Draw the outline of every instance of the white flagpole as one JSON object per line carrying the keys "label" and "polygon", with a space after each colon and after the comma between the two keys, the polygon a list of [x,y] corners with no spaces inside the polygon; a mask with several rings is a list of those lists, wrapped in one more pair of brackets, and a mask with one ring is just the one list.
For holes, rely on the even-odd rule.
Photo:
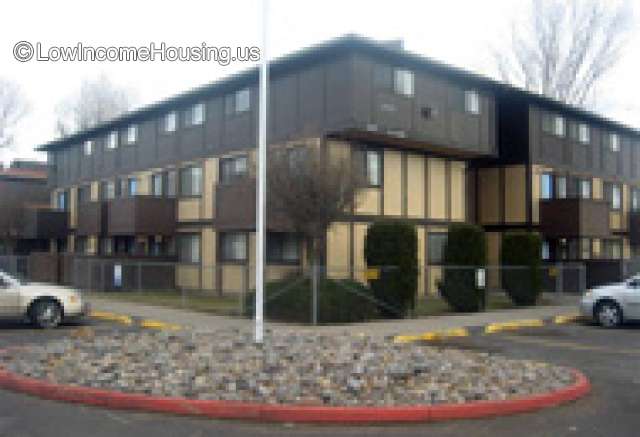
{"label": "white flagpole", "polygon": [[266,178],[267,118],[268,76],[267,43],[268,0],[262,0],[262,43],[260,69],[259,102],[258,163],[256,218],[256,282],[255,305],[255,343],[262,343],[264,335],[264,267],[266,219]]}

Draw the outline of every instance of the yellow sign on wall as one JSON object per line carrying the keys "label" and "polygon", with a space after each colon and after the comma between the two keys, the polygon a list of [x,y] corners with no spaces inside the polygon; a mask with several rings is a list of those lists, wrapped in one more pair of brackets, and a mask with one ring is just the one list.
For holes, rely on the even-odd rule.
{"label": "yellow sign on wall", "polygon": [[368,268],[366,271],[366,275],[365,275],[367,280],[378,280],[380,276],[380,272],[379,268]]}

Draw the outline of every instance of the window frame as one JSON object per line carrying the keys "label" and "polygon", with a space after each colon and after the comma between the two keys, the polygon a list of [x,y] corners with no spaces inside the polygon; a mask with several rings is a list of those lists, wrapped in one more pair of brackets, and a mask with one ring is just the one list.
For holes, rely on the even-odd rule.
{"label": "window frame", "polygon": [[111,131],[107,136],[105,147],[108,150],[116,150],[118,147],[118,132],[116,131]]}
{"label": "window frame", "polygon": [[[368,187],[373,188],[377,188],[382,187],[383,183],[383,154],[381,150],[373,149],[366,149],[364,152],[364,173],[366,182]],[[376,156],[377,170],[375,178],[372,178],[370,163],[370,157],[374,157],[372,156]]]}
{"label": "window frame", "polygon": [[[220,261],[226,263],[245,263],[248,259],[248,237],[247,233],[243,232],[221,232],[219,240],[219,247]],[[236,247],[232,246],[237,242],[232,242],[230,246],[227,245],[226,239],[233,237],[238,237],[242,240],[241,242],[243,254],[239,257],[234,256],[227,253],[227,248],[230,247]]]}
{"label": "window frame", "polygon": [[176,111],[170,111],[163,116],[163,133],[167,134],[171,134],[177,132],[178,119]]}
{"label": "window frame", "polygon": [[[299,265],[302,258],[302,241],[299,235],[291,232],[267,232],[266,251],[266,259],[268,264],[293,265]],[[285,256],[285,244],[294,242],[295,248],[295,258],[289,258]],[[276,251],[274,248],[274,243],[281,245]]]}
{"label": "window frame", "polygon": [[[448,238],[448,232],[427,232],[427,262],[428,266],[439,266],[444,265],[445,249]],[[434,253],[432,252],[434,245],[432,241],[433,238],[443,239],[438,243],[442,245],[439,249],[441,253],[439,253],[437,257],[433,257]]]}
{"label": "window frame", "polygon": [[582,144],[587,145],[591,143],[591,128],[589,124],[585,123],[578,123],[578,141]]}
{"label": "window frame", "polygon": [[[200,102],[195,104],[191,107],[189,121],[191,126],[200,126],[204,124],[206,116],[206,108],[204,102]],[[200,114],[198,118],[196,118],[196,114]]]}
{"label": "window frame", "polygon": [[138,125],[136,124],[132,124],[127,127],[126,134],[126,144],[128,145],[132,145],[137,143],[138,141]]}
{"label": "window frame", "polygon": [[608,140],[609,150],[612,152],[616,153],[620,152],[621,146],[621,139],[620,135],[616,132],[609,132],[608,135]]}
{"label": "window frame", "polygon": [[[554,175],[551,173],[540,173],[540,200],[551,200],[555,198],[555,186]],[[548,190],[545,187],[545,181],[548,181]],[[546,193],[548,192],[548,196]]]}
{"label": "window frame", "polygon": [[[177,252],[178,262],[181,264],[201,264],[202,256],[202,241],[201,234],[197,233],[183,233],[178,235],[178,248]],[[188,252],[189,252],[188,257],[185,257],[184,246],[184,242],[188,240],[191,242]],[[194,248],[190,246],[193,242],[197,242],[197,254],[194,253]]]}
{"label": "window frame", "polygon": [[468,114],[477,115],[481,115],[481,106],[480,95],[478,91],[474,89],[464,90],[464,102],[465,112]]}
{"label": "window frame", "polygon": [[415,96],[415,73],[411,70],[404,68],[394,68],[392,77],[393,83],[393,90],[396,95],[410,98]]}
{"label": "window frame", "polygon": [[[201,197],[203,193],[203,167],[200,165],[194,164],[181,168],[179,171],[179,185],[178,189],[180,197]],[[185,176],[188,172],[189,176],[189,185],[185,184]],[[190,189],[189,192],[185,192],[187,185]],[[195,186],[198,190],[193,190]]]}
{"label": "window frame", "polygon": [[[240,180],[248,175],[248,154],[241,154],[237,155],[220,157],[218,166],[219,168],[219,185],[231,185]],[[242,171],[238,171],[238,163],[244,160],[244,167]],[[233,164],[233,170],[230,174],[226,166]]]}
{"label": "window frame", "polygon": [[94,141],[92,140],[86,140],[83,144],[83,150],[84,156],[91,156],[93,155],[94,145]]}
{"label": "window frame", "polygon": [[[163,197],[165,193],[164,188],[165,177],[163,173],[152,173],[151,178],[151,192],[152,196],[157,197]],[[160,191],[158,195],[157,190],[158,185],[157,182],[159,180],[159,185]]]}
{"label": "window frame", "polygon": [[234,109],[233,114],[241,114],[250,111],[251,107],[251,95],[250,88],[244,88],[235,92],[234,99]]}

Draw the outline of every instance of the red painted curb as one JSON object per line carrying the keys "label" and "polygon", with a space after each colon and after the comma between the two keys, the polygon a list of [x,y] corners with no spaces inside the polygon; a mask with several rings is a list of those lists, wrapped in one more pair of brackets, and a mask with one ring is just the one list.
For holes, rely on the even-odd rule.
{"label": "red painted curb", "polygon": [[202,416],[220,419],[245,419],[276,422],[354,423],[421,422],[476,418],[506,415],[532,411],[575,400],[589,393],[591,388],[589,381],[580,371],[573,370],[576,380],[574,384],[556,391],[527,397],[498,401],[481,401],[459,404],[377,407],[339,407],[269,404],[228,401],[194,400],[182,398],[157,397],[84,387],[57,384],[23,376],[0,369],[0,387],[36,396],[41,398],[99,406],[115,409],[169,413],[181,415]]}

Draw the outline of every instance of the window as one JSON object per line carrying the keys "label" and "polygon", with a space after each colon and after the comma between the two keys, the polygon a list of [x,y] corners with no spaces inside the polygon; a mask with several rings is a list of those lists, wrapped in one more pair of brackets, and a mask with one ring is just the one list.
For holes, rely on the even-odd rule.
{"label": "window", "polygon": [[165,133],[170,133],[175,131],[177,127],[177,116],[176,112],[171,112],[167,114],[166,114],[164,118],[163,129]]}
{"label": "window", "polygon": [[111,200],[115,198],[116,194],[115,186],[115,182],[113,181],[104,181],[103,183],[102,181],[101,194],[101,198],[104,200]]}
{"label": "window", "polygon": [[117,148],[118,144],[118,133],[115,131],[108,134],[106,144],[108,149],[112,150]]}
{"label": "window", "polygon": [[84,142],[84,146],[83,148],[85,157],[86,156],[91,156],[93,152],[93,142],[92,140],[88,140]]}
{"label": "window", "polygon": [[427,242],[428,254],[428,261],[429,265],[438,265],[443,264],[444,260],[444,252],[447,240],[447,233],[429,233]]}
{"label": "window", "polygon": [[181,169],[180,174],[180,192],[181,196],[197,196],[201,195],[202,191],[202,168],[198,166],[193,166]]}
{"label": "window", "polygon": [[113,253],[113,239],[111,238],[102,238],[100,241],[100,254],[103,255],[112,255]]}
{"label": "window", "polygon": [[245,176],[247,172],[247,157],[243,155],[233,157],[221,158],[220,163],[220,184],[230,184],[239,178]]}
{"label": "window", "polygon": [[130,197],[135,196],[137,193],[137,178],[133,177],[131,177],[127,179],[127,195]]}
{"label": "window", "polygon": [[220,244],[221,255],[222,261],[245,261],[247,257],[247,243],[246,234],[242,233],[223,233],[219,235],[221,239]]}
{"label": "window", "polygon": [[621,207],[621,190],[620,185],[616,184],[610,184],[605,184],[606,192],[606,196],[612,210],[619,210]]}
{"label": "window", "polygon": [[297,263],[300,259],[300,239],[296,234],[288,233],[268,233],[266,250],[267,254],[267,261],[271,263]]}
{"label": "window", "polygon": [[200,263],[200,254],[201,250],[200,243],[200,234],[185,234],[178,237],[178,258],[180,262],[185,263]]}
{"label": "window", "polygon": [[590,141],[590,129],[589,125],[582,123],[580,123],[578,127],[578,141],[584,144],[588,144]]}
{"label": "window", "polygon": [[365,164],[366,178],[367,182],[370,186],[377,187],[381,185],[382,174],[381,155],[380,151],[368,150],[365,153]]}
{"label": "window", "polygon": [[543,240],[541,246],[541,256],[542,260],[550,260],[550,246],[549,241],[545,240]]}
{"label": "window", "polygon": [[640,211],[640,189],[636,188],[633,188],[631,192],[631,209],[634,213]]}
{"label": "window", "polygon": [[80,254],[87,254],[88,250],[87,237],[83,236],[78,236],[75,240],[75,253]]}
{"label": "window", "polygon": [[543,131],[547,133],[552,134],[559,137],[564,137],[566,132],[566,123],[565,119],[561,116],[554,114],[544,113],[542,119],[543,126]]}
{"label": "window", "polygon": [[226,115],[232,115],[248,111],[250,110],[251,102],[251,96],[249,88],[245,88],[234,93],[226,96],[224,106]]}
{"label": "window", "polygon": [[608,136],[608,143],[611,151],[614,152],[618,152],[620,149],[620,138],[618,134],[616,133],[609,133]]}
{"label": "window", "polygon": [[414,75],[412,71],[401,69],[396,69],[394,72],[394,90],[396,94],[411,97],[414,95]]}
{"label": "window", "polygon": [[472,90],[467,90],[469,91],[465,91],[465,112],[473,114],[480,114],[480,99],[479,95],[476,91]]}
{"label": "window", "polygon": [[556,194],[557,198],[562,199],[566,198],[567,196],[567,178],[564,176],[559,176],[555,178],[556,186]]}
{"label": "window", "polygon": [[541,199],[549,200],[553,198],[553,175],[546,173],[541,175],[541,182],[540,180],[541,188]]}
{"label": "window", "polygon": [[68,192],[66,191],[61,191],[57,193],[56,200],[56,208],[63,211],[67,211],[69,206],[68,203]]}
{"label": "window", "polygon": [[151,176],[152,180],[151,179],[152,192],[153,196],[159,197],[163,196],[163,175],[160,173],[156,173]]}
{"label": "window", "polygon": [[86,203],[90,201],[91,199],[91,188],[88,184],[83,186],[79,187],[77,192],[78,204]]}
{"label": "window", "polygon": [[204,120],[205,112],[205,107],[203,103],[199,103],[199,104],[194,105],[191,110],[190,124],[193,125],[199,125],[203,124]]}
{"label": "window", "polygon": [[592,196],[592,187],[591,180],[587,179],[583,179],[578,181],[579,187],[579,194],[580,198],[585,199],[590,199]]}
{"label": "window", "polygon": [[613,240],[609,239],[603,241],[603,253],[605,259],[620,259],[622,254],[622,249],[620,240]]}
{"label": "window", "polygon": [[161,237],[157,236],[148,237],[148,255],[156,257],[162,256],[168,254],[168,247],[167,240]]}
{"label": "window", "polygon": [[581,254],[580,258],[584,260],[592,259],[591,258],[592,251],[591,248],[591,239],[587,238],[581,238],[580,241],[580,246]]}
{"label": "window", "polygon": [[169,170],[166,174],[166,192],[168,197],[175,197],[177,192],[177,174],[176,170]]}
{"label": "window", "polygon": [[133,144],[137,142],[138,134],[138,129],[137,125],[130,125],[127,129],[126,137],[127,139],[127,144]]}

